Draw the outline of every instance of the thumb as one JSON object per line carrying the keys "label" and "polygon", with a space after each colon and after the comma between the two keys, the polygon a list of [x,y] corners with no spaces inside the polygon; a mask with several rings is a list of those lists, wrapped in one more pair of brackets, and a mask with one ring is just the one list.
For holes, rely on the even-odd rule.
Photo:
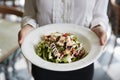
{"label": "thumb", "polygon": [[108,37],[104,34],[103,34],[99,37],[100,43],[101,46],[105,45],[107,38],[105,37]]}
{"label": "thumb", "polygon": [[23,41],[23,36],[21,34],[21,30],[18,34],[18,43],[20,47]]}
{"label": "thumb", "polygon": [[21,46],[21,45],[23,42],[25,38],[28,34],[30,32],[35,29],[31,26],[29,25],[27,25],[25,26],[19,31],[18,36],[18,42],[20,46]]}

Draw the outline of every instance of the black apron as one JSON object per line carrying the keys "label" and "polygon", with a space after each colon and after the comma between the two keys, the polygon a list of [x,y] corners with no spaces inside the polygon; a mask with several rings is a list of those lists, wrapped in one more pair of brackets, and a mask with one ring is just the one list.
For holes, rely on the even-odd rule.
{"label": "black apron", "polygon": [[58,72],[60,71],[53,71],[40,68],[32,64],[32,74],[35,80],[92,80],[94,71],[94,64],[92,64],[84,68],[72,71]]}

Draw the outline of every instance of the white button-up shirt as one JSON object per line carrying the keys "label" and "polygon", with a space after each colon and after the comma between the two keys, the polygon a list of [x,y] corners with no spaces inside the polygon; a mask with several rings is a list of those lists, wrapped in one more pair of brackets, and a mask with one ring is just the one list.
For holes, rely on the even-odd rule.
{"label": "white button-up shirt", "polygon": [[22,22],[22,26],[26,25],[27,24],[32,25],[34,27],[40,26],[53,23],[71,23],[76,24],[87,27],[93,27],[97,25],[101,25],[103,28],[107,30],[108,24],[108,20],[107,11],[108,1],[110,0],[25,0],[25,11],[24,16]]}

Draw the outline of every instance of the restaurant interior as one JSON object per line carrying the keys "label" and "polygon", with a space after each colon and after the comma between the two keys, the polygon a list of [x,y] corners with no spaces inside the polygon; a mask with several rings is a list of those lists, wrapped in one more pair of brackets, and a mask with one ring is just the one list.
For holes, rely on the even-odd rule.
{"label": "restaurant interior", "polygon": [[[20,47],[19,48],[18,39],[18,33],[21,28],[21,23],[22,17],[24,13],[24,4],[25,0],[0,0],[0,80],[34,80],[34,79],[31,74],[31,63],[24,57]],[[109,0],[108,11],[109,22],[110,28],[110,36],[108,41],[102,54],[94,63],[94,73],[93,80],[120,80],[120,58],[120,0]]]}

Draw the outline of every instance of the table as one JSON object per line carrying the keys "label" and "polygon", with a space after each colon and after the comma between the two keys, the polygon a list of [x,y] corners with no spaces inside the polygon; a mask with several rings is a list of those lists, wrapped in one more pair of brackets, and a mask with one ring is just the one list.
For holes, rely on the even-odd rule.
{"label": "table", "polygon": [[19,47],[18,44],[18,39],[17,41],[18,37],[18,33],[20,29],[20,23],[16,22],[7,21],[2,19],[1,21],[0,19],[0,62],[1,62],[6,59],[9,55],[11,55],[14,51],[15,50]]}

